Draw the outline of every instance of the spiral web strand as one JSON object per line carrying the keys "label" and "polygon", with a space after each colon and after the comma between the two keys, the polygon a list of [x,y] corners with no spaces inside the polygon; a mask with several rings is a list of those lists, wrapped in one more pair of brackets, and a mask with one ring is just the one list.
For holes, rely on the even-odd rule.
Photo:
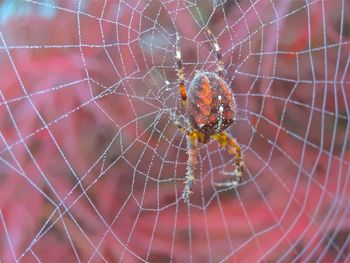
{"label": "spiral web strand", "polygon": [[[0,175],[0,262],[59,262],[63,256],[67,262],[297,262],[350,262],[350,193],[350,122],[350,21],[345,11],[350,9],[348,1],[274,1],[270,0],[244,1],[74,1],[70,2],[54,0],[34,1],[0,1]],[[210,28],[222,51],[226,80],[234,94],[237,104],[237,122],[226,131],[242,145],[245,166],[243,183],[235,188],[216,188],[216,184],[224,181],[235,168],[233,157],[215,142],[199,146],[195,171],[196,180],[190,202],[186,204],[181,198],[186,170],[186,136],[174,125],[173,120],[187,124],[176,77],[175,44],[178,35],[187,88],[198,70],[216,71],[215,52],[206,34],[206,28]]]}

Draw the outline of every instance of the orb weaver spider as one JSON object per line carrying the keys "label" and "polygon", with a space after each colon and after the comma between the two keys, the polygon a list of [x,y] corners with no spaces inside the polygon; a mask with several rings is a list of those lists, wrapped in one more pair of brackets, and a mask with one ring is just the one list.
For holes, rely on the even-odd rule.
{"label": "orb weaver spider", "polygon": [[182,65],[181,52],[179,48],[179,36],[177,33],[176,46],[176,52],[177,74],[180,82],[179,89],[184,108],[185,108],[188,123],[187,128],[178,122],[174,116],[172,116],[174,123],[187,137],[187,152],[188,156],[186,173],[182,197],[186,203],[188,202],[192,191],[195,179],[194,172],[197,159],[197,155],[199,143],[206,144],[212,139],[218,142],[221,147],[225,149],[234,156],[236,169],[231,175],[232,179],[222,183],[216,183],[215,185],[221,187],[234,187],[240,183],[243,175],[243,168],[244,164],[239,144],[225,131],[230,125],[236,121],[236,106],[233,93],[224,79],[224,67],[220,47],[211,31],[207,27],[206,32],[216,54],[217,72],[197,71],[191,83],[187,92],[186,91],[183,66]]}

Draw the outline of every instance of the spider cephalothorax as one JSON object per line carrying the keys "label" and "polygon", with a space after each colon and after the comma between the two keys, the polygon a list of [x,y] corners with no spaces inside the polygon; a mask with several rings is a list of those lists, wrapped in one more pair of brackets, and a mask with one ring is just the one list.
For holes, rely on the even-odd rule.
{"label": "spider cephalothorax", "polygon": [[187,137],[187,151],[188,157],[185,184],[182,197],[188,203],[194,182],[194,172],[197,156],[198,143],[207,143],[211,139],[215,140],[232,155],[234,156],[236,169],[232,174],[232,179],[226,182],[215,184],[219,186],[231,187],[236,185],[240,182],[243,175],[243,167],[244,163],[242,159],[241,149],[237,142],[224,131],[236,120],[236,107],[233,93],[224,79],[224,70],[220,48],[215,38],[209,29],[207,29],[208,36],[214,47],[217,59],[217,73],[201,71],[197,71],[195,76],[190,85],[188,93],[186,91],[180,50],[178,45],[179,39],[177,35],[176,53],[177,69],[180,82],[180,93],[186,112],[188,119],[189,127],[182,125],[174,118],[174,123]]}

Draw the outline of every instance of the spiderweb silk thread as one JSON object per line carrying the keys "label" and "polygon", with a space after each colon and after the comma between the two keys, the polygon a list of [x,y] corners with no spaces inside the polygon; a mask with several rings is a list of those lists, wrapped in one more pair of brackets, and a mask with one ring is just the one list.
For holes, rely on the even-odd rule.
{"label": "spiderweb silk thread", "polygon": [[[61,1],[55,0],[33,1],[5,1],[0,3],[0,262],[56,262],[63,257],[69,262],[255,262],[261,261],[350,262],[350,223],[349,219],[350,175],[350,122],[350,20],[346,12],[350,7],[346,0],[328,1],[172,1]],[[190,203],[186,205],[181,198],[186,167],[186,137],[176,128],[170,117],[175,113],[180,122],[185,123],[186,118],[178,88],[174,44],[179,34],[187,88],[197,70],[215,71],[215,52],[204,32],[206,27],[210,28],[222,49],[226,80],[233,92],[237,103],[237,122],[227,130],[242,146],[245,164],[244,182],[235,189],[216,188],[215,183],[225,181],[228,173],[235,169],[232,157],[215,142],[200,146],[195,169],[196,181]]]}

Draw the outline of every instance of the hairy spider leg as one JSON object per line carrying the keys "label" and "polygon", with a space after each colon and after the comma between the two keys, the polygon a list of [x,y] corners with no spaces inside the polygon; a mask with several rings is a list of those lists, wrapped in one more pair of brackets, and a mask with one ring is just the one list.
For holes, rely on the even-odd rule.
{"label": "hairy spider leg", "polygon": [[212,44],[214,48],[215,54],[216,52],[217,66],[217,71],[218,75],[222,78],[224,78],[224,62],[223,64],[221,49],[215,37],[209,28],[206,28],[206,30],[208,37]]}
{"label": "hairy spider leg", "polygon": [[185,182],[184,181],[185,186],[182,193],[182,197],[186,203],[188,203],[191,195],[195,179],[194,172],[197,159],[197,157],[198,139],[194,136],[188,136],[187,139],[187,152],[188,156],[187,165],[186,171]]}
{"label": "hairy spider leg", "polygon": [[197,155],[198,143],[203,141],[205,136],[204,134],[200,132],[195,130],[191,131],[187,129],[178,122],[179,121],[174,120],[174,123],[180,131],[181,130],[186,136],[187,134],[187,154],[188,156],[186,174],[185,179],[185,183],[184,181],[185,186],[182,193],[182,197],[186,203],[188,203],[191,195],[195,179],[195,175],[194,172],[197,159]]}
{"label": "hairy spider leg", "polygon": [[180,39],[178,34],[176,34],[176,55],[177,71],[178,77],[180,81],[179,87],[180,93],[185,110],[186,108],[187,97],[184,79],[184,73],[182,64],[181,53],[179,46],[179,41]]}
{"label": "hairy spider leg", "polygon": [[221,147],[227,149],[228,152],[234,156],[235,160],[235,164],[236,168],[232,179],[223,183],[216,183],[217,187],[218,186],[230,187],[238,185],[241,182],[243,174],[243,169],[244,163],[242,157],[241,148],[234,138],[230,137],[226,132],[222,132],[218,134],[211,135],[211,137],[219,143]]}
{"label": "hairy spider leg", "polygon": [[186,128],[181,124],[173,117],[171,117],[173,121],[173,122],[179,130],[180,130],[186,135],[198,141],[199,142],[204,143],[208,142],[205,140],[207,139],[204,133],[200,132],[196,130],[189,130]]}

